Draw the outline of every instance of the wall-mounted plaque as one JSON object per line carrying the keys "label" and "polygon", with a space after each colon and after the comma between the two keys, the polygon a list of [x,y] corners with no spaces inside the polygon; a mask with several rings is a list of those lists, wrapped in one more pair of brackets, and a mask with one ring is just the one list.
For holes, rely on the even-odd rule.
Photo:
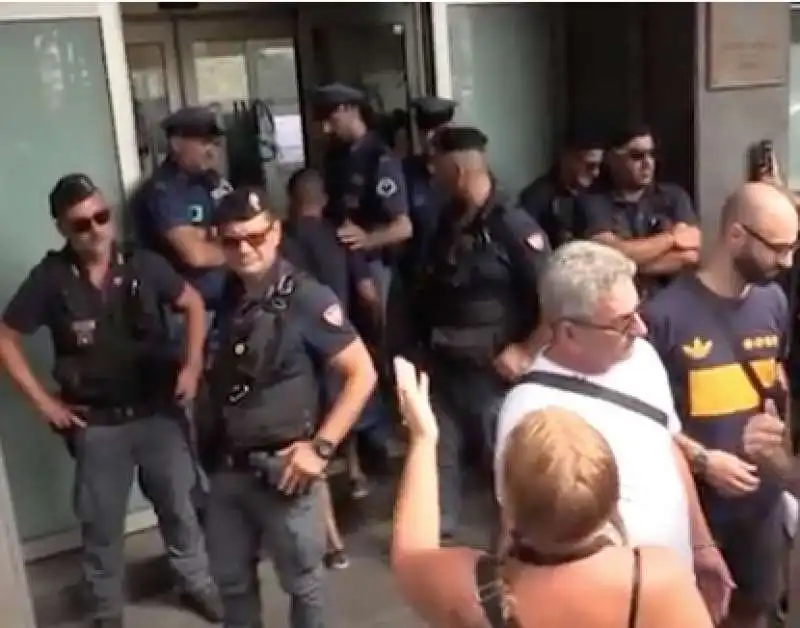
{"label": "wall-mounted plaque", "polygon": [[785,84],[788,79],[790,32],[790,4],[782,2],[709,2],[707,6],[706,23],[707,81],[709,89],[731,89]]}

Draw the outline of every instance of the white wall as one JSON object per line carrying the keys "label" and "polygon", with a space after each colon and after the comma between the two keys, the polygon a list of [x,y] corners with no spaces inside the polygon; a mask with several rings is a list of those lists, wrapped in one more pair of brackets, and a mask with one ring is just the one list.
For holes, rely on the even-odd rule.
{"label": "white wall", "polygon": [[[751,144],[762,139],[772,139],[781,163],[785,164],[787,157],[787,139],[789,131],[789,85],[711,91],[707,89],[706,43],[707,23],[707,3],[696,4],[697,22],[695,31],[697,35],[695,101],[695,181],[696,203],[703,218],[704,234],[708,242],[714,238],[723,200],[746,178],[747,150]],[[775,38],[785,46],[786,62],[788,66],[789,48],[786,44],[790,20],[790,3],[764,3],[773,9],[779,7],[786,12],[786,33],[776,33]]]}

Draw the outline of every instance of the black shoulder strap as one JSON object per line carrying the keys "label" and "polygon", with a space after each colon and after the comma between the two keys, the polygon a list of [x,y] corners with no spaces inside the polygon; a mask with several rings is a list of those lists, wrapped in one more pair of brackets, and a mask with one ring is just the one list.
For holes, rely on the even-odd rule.
{"label": "black shoulder strap", "polygon": [[664,427],[668,427],[668,415],[663,411],[639,399],[626,394],[577,377],[541,371],[531,371],[517,380],[516,384],[534,383],[551,388],[563,390],[585,396],[599,399],[613,404],[651,419]]}
{"label": "black shoulder strap", "polygon": [[502,586],[498,571],[497,558],[487,554],[482,554],[477,560],[475,568],[475,576],[478,599],[485,614],[491,628],[507,628],[502,606]]}
{"label": "black shoulder strap", "polygon": [[641,561],[641,552],[638,546],[633,549],[633,564],[632,587],[628,618],[627,628],[635,628],[637,622],[640,599],[642,570]]}

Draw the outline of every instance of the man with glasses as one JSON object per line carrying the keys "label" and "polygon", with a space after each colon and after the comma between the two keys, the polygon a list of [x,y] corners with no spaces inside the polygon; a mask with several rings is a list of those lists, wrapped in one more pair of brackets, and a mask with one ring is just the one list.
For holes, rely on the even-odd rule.
{"label": "man with glasses", "polygon": [[789,321],[787,298],[774,279],[791,265],[797,246],[798,218],[792,200],[782,191],[766,183],[747,183],[730,196],[723,207],[718,238],[707,261],[696,272],[679,277],[647,304],[644,311],[651,339],[667,367],[684,433],[676,436],[697,478],[700,497],[715,539],[731,570],[736,585],[726,626],[763,627],[780,594],[780,575],[784,553],[784,510],[778,478],[743,448],[743,434],[746,423],[762,413],[785,417],[787,389],[781,362]]}
{"label": "man with glasses", "polygon": [[[672,437],[682,429],[674,407],[668,378],[656,352],[644,338],[647,330],[638,313],[639,299],[634,282],[636,268],[632,261],[611,247],[590,241],[574,241],[555,251],[538,282],[542,322],[550,326],[552,334],[548,345],[537,355],[528,373],[508,394],[500,411],[495,454],[495,484],[498,497],[502,495],[502,456],[509,434],[529,413],[551,406],[562,407],[582,416],[605,437],[613,451],[619,470],[621,490],[619,513],[629,544],[665,546],[674,550],[690,569],[693,559],[692,547],[708,547],[694,567],[713,583],[726,582],[725,566],[712,544],[685,458]],[[726,606],[725,593],[721,586],[704,593],[713,613],[721,616]]]}
{"label": "man with glasses", "polygon": [[[0,324],[0,362],[49,427],[64,436],[76,461],[74,506],[81,525],[83,548],[83,574],[91,597],[94,627],[111,628],[122,626],[124,554],[124,529],[131,484],[137,472],[142,492],[154,505],[170,562],[190,602],[208,621],[220,620],[220,604],[210,578],[202,534],[190,497],[194,481],[193,465],[174,414],[176,405],[193,399],[202,367],[205,332],[204,311],[201,298],[162,258],[143,250],[125,251],[116,244],[112,214],[100,190],[86,175],[72,174],[59,180],[50,194],[50,210],[57,227],[66,240],[63,250],[48,253],[27,277],[9,303]],[[51,333],[55,356],[53,375],[60,390],[52,394],[33,372],[21,348],[21,336],[32,334],[44,325]],[[181,313],[186,323],[186,349],[178,364],[163,348],[167,331],[159,312],[163,304]]]}
{"label": "man with glasses", "polygon": [[[242,188],[228,195],[218,207],[214,221],[231,276],[226,287],[225,307],[219,313],[220,346],[208,379],[214,424],[207,461],[211,484],[207,514],[207,540],[212,569],[223,599],[225,627],[251,627],[263,625],[257,565],[262,542],[272,557],[281,587],[291,598],[291,628],[320,628],[326,624],[322,586],[326,545],[321,480],[328,462],[359,416],[374,387],[376,376],[369,353],[349,322],[333,292],[284,260],[278,252],[282,234],[280,221],[270,208],[264,191]],[[325,368],[336,372],[344,382],[334,401],[323,410],[319,393]]]}
{"label": "man with glasses", "polygon": [[582,214],[578,212],[576,205],[577,198],[593,189],[602,164],[604,143],[600,133],[594,128],[588,125],[573,127],[568,134],[554,164],[549,171],[522,190],[519,201],[521,205],[540,225],[547,235],[554,249],[576,238],[582,238],[586,227]]}
{"label": "man with glasses", "polygon": [[616,248],[632,259],[637,265],[637,283],[641,294],[646,297],[655,293],[683,268],[697,264],[699,258],[700,234],[697,217],[686,192],[677,185],[655,181],[656,158],[653,135],[646,126],[632,123],[611,136],[606,153],[607,174],[600,183],[601,191],[579,199],[580,214],[586,225],[585,236]]}

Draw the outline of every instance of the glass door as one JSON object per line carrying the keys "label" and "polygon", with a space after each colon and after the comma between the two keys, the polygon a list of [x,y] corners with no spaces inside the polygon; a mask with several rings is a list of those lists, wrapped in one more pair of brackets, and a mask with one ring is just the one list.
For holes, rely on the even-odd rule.
{"label": "glass door", "polygon": [[292,172],[305,163],[305,155],[294,41],[292,37],[292,24],[273,21],[269,23],[216,20],[212,22],[196,21],[180,22],[178,26],[179,49],[188,102],[212,107],[218,111],[226,127],[224,170],[234,186],[249,184],[265,186],[274,208],[281,212],[285,204],[285,185]]}
{"label": "glass door", "polygon": [[169,112],[181,106],[181,94],[172,25],[168,22],[150,23],[126,23],[124,30],[126,53],[129,68],[136,126],[137,144],[142,174],[147,177],[166,155],[166,142],[159,125]]}
{"label": "glass door", "polygon": [[[310,4],[299,6],[298,40],[304,92],[318,85],[334,81],[345,82],[363,90],[376,113],[390,113],[398,109],[407,114],[411,98],[424,93],[424,57],[422,53],[421,20],[420,8],[411,3],[360,3],[352,5],[353,10],[345,12],[326,6]],[[324,142],[309,128],[307,134],[313,161],[318,165],[324,150]]]}

